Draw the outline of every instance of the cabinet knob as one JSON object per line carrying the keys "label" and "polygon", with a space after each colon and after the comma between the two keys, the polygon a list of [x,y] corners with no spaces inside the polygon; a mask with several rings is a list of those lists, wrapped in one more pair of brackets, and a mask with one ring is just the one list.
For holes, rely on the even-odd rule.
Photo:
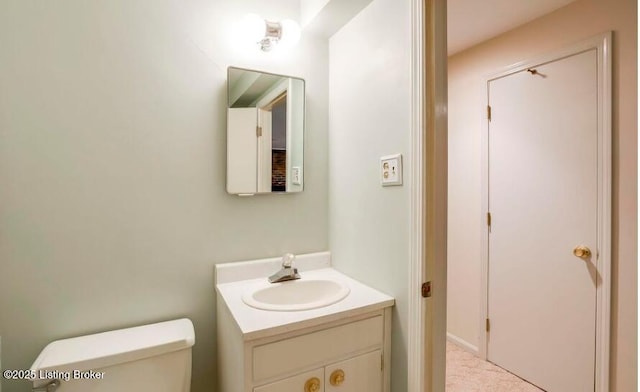
{"label": "cabinet knob", "polygon": [[315,377],[308,379],[305,384],[304,389],[305,392],[319,392],[320,390],[320,382],[319,378]]}
{"label": "cabinet knob", "polygon": [[334,371],[333,371],[330,376],[330,384],[334,386],[338,386],[342,384],[344,382],[345,378],[345,374],[343,370],[339,369]]}

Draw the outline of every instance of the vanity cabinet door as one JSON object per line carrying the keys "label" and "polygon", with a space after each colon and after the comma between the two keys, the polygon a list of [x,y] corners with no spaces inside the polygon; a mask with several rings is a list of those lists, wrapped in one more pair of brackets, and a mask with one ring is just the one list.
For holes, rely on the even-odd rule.
{"label": "vanity cabinet door", "polygon": [[304,373],[281,380],[277,381],[273,383],[254,388],[254,392],[325,392],[324,369],[320,368],[315,370]]}
{"label": "vanity cabinet door", "polygon": [[337,363],[325,367],[324,378],[325,392],[382,392],[382,382],[383,378],[382,363],[382,350],[377,350],[372,352],[362,355]]}

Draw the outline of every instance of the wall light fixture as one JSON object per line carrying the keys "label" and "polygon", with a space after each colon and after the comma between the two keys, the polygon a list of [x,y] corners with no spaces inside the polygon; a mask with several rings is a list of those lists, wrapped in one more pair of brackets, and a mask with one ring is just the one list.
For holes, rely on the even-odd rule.
{"label": "wall light fixture", "polygon": [[300,28],[296,22],[290,19],[286,19],[280,22],[274,22],[268,21],[255,14],[249,14],[244,17],[243,23],[243,29],[247,39],[259,44],[263,51],[269,51],[274,48],[276,42],[279,47],[291,47],[300,39]]}

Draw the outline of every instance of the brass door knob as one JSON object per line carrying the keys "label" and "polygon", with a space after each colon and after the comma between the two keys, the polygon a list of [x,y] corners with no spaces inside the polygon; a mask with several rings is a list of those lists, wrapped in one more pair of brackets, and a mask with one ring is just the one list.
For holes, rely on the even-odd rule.
{"label": "brass door knob", "polygon": [[574,248],[573,253],[576,257],[583,258],[587,258],[591,256],[591,250],[587,247],[583,245],[579,245]]}
{"label": "brass door knob", "polygon": [[308,379],[305,384],[304,389],[305,392],[319,392],[320,390],[320,382],[319,378],[315,377]]}
{"label": "brass door knob", "polygon": [[344,382],[345,378],[345,374],[343,370],[339,369],[331,373],[330,378],[330,384],[333,386],[338,386],[342,384]]}

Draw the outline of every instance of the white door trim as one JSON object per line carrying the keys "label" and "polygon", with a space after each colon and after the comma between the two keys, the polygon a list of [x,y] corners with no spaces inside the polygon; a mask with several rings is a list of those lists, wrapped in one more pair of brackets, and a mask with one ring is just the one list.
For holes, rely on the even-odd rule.
{"label": "white door trim", "polygon": [[[598,250],[597,269],[603,281],[596,288],[596,329],[595,392],[608,392],[609,386],[610,317],[611,291],[611,190],[612,186],[611,171],[612,154],[611,149],[611,97],[612,53],[611,48],[612,32],[607,32],[586,40],[534,59],[516,63],[486,78],[487,93],[490,81],[504,77],[523,70],[593,49],[597,49],[598,95],[598,184],[598,209],[597,246]],[[489,121],[486,121],[486,128],[482,135],[482,176],[483,214],[481,218],[483,230],[483,244],[481,262],[481,302],[479,331],[485,331],[488,299],[488,227],[484,213],[488,212],[488,139]],[[487,333],[481,332],[479,346],[480,358],[487,359]]]}
{"label": "white door trim", "polygon": [[[446,24],[446,0],[412,0],[411,17],[412,21],[411,78],[412,93],[411,100],[411,155],[409,159],[411,167],[411,248],[410,257],[407,360],[408,364],[408,392],[439,392],[445,389],[446,299],[447,171],[447,71]],[[421,284],[428,281],[432,281],[432,297],[426,298],[421,297]]]}
{"label": "white door trim", "polygon": [[424,334],[425,327],[426,303],[418,294],[424,279],[423,257],[424,252],[423,235],[424,230],[423,205],[424,196],[423,185],[423,147],[425,115],[423,108],[424,102],[424,87],[425,67],[424,26],[424,10],[425,6],[423,0],[413,0],[411,13],[412,23],[411,76],[412,95],[411,100],[411,154],[410,158],[411,172],[411,241],[409,282],[408,337],[408,370],[407,388],[409,392],[427,391],[424,384],[426,366]]}

